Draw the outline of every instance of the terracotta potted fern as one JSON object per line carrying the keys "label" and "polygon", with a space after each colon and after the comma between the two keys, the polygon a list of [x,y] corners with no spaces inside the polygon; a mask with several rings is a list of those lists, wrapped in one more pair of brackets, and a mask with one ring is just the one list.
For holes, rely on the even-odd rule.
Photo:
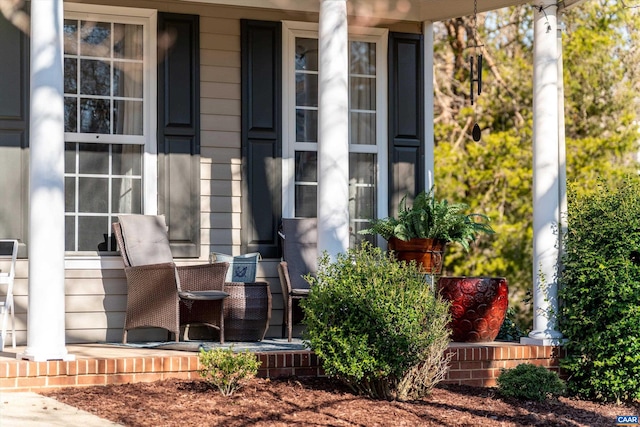
{"label": "terracotta potted fern", "polygon": [[426,274],[437,275],[441,274],[444,254],[447,244],[452,243],[459,244],[467,251],[474,240],[481,234],[490,234],[494,233],[487,216],[479,213],[466,213],[468,206],[463,203],[449,203],[446,199],[440,200],[435,198],[433,189],[428,192],[421,192],[414,198],[412,206],[407,206],[406,194],[400,202],[397,217],[390,217],[372,220],[369,228],[360,232],[364,234],[378,234],[388,242],[389,249],[393,251],[398,260],[407,261],[415,260]]}

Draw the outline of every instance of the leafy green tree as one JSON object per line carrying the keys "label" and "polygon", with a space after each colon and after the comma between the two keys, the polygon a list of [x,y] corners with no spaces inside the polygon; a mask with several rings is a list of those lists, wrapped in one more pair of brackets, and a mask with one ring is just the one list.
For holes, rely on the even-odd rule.
{"label": "leafy green tree", "polygon": [[[478,42],[483,45],[484,66],[482,94],[473,107],[469,101],[469,73],[468,56],[474,53],[472,16],[454,19],[436,25],[435,38],[436,190],[440,196],[454,202],[466,202],[472,212],[483,212],[491,218],[496,235],[482,237],[468,254],[451,247],[446,258],[445,274],[505,276],[509,280],[512,304],[516,309],[521,325],[527,327],[531,317],[531,305],[521,303],[532,286],[532,122],[533,7],[517,6],[478,15]],[[639,84],[640,54],[635,46],[640,46],[640,19],[636,10],[622,8],[618,1],[606,0],[591,0],[561,15],[566,27],[563,36],[563,50],[568,182],[579,182],[584,193],[595,187],[596,180],[614,181],[636,167],[638,105],[636,99]],[[483,131],[481,141],[472,141],[471,130],[476,121]]]}
{"label": "leafy green tree", "polygon": [[637,169],[638,111],[637,91],[639,79],[637,42],[640,42],[637,31],[640,20],[637,12],[622,7],[618,1],[589,1],[570,11],[565,18],[567,29],[564,41],[565,91],[565,115],[567,142],[567,172],[569,181],[580,182],[585,191],[596,187],[597,180],[616,181]]}

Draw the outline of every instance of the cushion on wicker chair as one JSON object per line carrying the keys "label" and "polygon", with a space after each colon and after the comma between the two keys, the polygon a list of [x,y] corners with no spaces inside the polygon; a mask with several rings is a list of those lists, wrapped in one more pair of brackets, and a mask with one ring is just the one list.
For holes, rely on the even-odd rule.
{"label": "cushion on wicker chair", "polygon": [[316,218],[283,218],[282,222],[283,252],[283,259],[287,262],[291,285],[292,290],[310,289],[310,283],[303,277],[308,274],[315,276],[317,269],[317,222]]}
{"label": "cushion on wicker chair", "polygon": [[122,232],[126,245],[125,249],[127,257],[131,266],[136,266],[157,264],[173,262],[173,259],[170,248],[165,219],[163,215],[154,216],[142,215],[121,215],[117,217],[121,225]]}

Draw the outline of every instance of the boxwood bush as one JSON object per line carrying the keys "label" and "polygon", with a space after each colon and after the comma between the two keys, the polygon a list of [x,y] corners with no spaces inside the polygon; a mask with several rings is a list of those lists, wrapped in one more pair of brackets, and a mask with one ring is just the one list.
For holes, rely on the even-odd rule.
{"label": "boxwood bush", "polygon": [[497,379],[498,392],[502,397],[514,398],[523,400],[544,401],[550,398],[555,398],[562,395],[565,389],[565,385],[556,372],[551,371],[542,366],[538,366],[528,363],[523,363],[511,369],[502,369],[501,373]]}
{"label": "boxwood bush", "polygon": [[218,348],[208,350],[200,349],[199,356],[199,360],[201,367],[199,371],[200,375],[209,383],[217,387],[220,392],[223,396],[230,396],[236,391],[240,389],[244,384],[257,375],[258,369],[261,363],[256,359],[256,355],[248,350],[241,352],[234,352],[233,348],[224,349]]}
{"label": "boxwood bush", "polygon": [[404,400],[422,398],[443,378],[448,368],[448,361],[443,355],[450,341],[448,304],[433,292],[414,263],[396,262],[393,257],[365,242],[362,246],[339,255],[333,263],[326,254],[321,257],[316,278],[308,278],[312,285],[309,297],[302,302],[306,329],[304,335],[305,340],[319,357],[327,374],[342,380],[356,392],[375,398]]}
{"label": "boxwood bush", "polygon": [[568,392],[584,398],[605,401],[627,401],[640,399],[640,182],[637,177],[628,177],[617,185],[601,183],[596,190],[580,196],[573,188],[569,193],[568,232],[564,240],[565,248],[559,294],[562,302],[559,320],[561,331],[569,341],[566,346],[567,356],[560,363],[568,375]]}

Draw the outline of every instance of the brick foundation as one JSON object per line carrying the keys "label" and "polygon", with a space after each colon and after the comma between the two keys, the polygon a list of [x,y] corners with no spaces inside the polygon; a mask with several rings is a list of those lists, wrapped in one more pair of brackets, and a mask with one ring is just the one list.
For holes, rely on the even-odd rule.
{"label": "brick foundation", "polygon": [[[197,353],[183,356],[134,357],[104,358],[84,358],[73,361],[58,361],[36,362],[7,359],[0,361],[0,392],[19,391],[34,391],[61,387],[118,384],[137,382],[148,382],[169,378],[194,379],[199,378]],[[561,348],[553,347],[495,343],[484,345],[473,345],[452,343],[447,352],[452,354],[450,369],[445,382],[478,386],[495,386],[501,368],[511,368],[523,363],[531,363],[543,366],[556,371],[563,353]],[[262,363],[257,376],[271,378],[294,376],[303,377],[324,375],[316,354],[308,351],[285,351],[255,354]]]}
{"label": "brick foundation", "polygon": [[447,351],[451,356],[450,368],[444,383],[489,387],[496,386],[496,380],[502,369],[509,369],[523,363],[529,363],[545,367],[559,373],[559,362],[565,353],[561,347],[523,345],[506,343],[493,343],[485,346],[481,345],[471,346],[464,344],[452,343]]}

